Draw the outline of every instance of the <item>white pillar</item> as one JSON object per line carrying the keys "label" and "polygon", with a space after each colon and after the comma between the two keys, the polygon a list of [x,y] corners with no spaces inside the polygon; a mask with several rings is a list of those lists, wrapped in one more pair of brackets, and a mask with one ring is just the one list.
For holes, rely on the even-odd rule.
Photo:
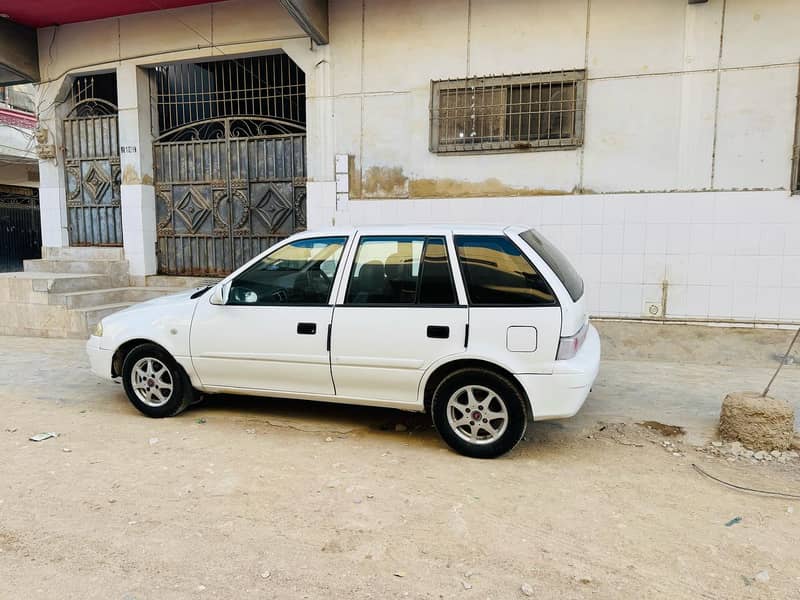
{"label": "white pillar", "polygon": [[[63,164],[50,160],[39,160],[39,174],[40,180],[39,195],[42,247],[47,248],[65,247],[69,245],[68,226],[65,193],[65,182]],[[47,251],[43,250],[42,254],[46,257]]]}
{"label": "white pillar", "polygon": [[131,278],[134,283],[143,284],[145,276],[155,274],[157,270],[156,251],[156,218],[155,191],[153,183],[153,166],[150,91],[147,71],[132,64],[121,64],[117,71],[120,158],[123,243],[126,258],[129,264]]}
{"label": "white pillar", "polygon": [[[63,154],[56,150],[56,159],[39,159],[39,191],[40,213],[43,256],[47,256],[45,248],[67,247],[69,242]],[[60,85],[54,83],[49,86],[41,86],[37,87],[38,127],[47,131],[45,145],[51,145],[57,150],[62,144],[61,123],[57,109],[59,105],[56,100]]]}
{"label": "white pillar", "polygon": [[306,69],[307,119],[307,188],[306,203],[307,225],[310,229],[334,225],[336,210],[336,187],[334,171],[334,131],[333,114],[334,110],[333,89],[333,82],[330,63],[331,55],[329,46],[315,47],[313,67]]}

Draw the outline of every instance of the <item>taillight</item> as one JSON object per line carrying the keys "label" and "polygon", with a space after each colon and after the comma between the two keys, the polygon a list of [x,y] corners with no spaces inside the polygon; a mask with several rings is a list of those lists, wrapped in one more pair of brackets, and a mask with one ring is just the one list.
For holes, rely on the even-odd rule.
{"label": "taillight", "polygon": [[556,360],[568,360],[574,358],[580,349],[585,339],[588,329],[588,321],[575,335],[567,337],[561,337],[559,343]]}

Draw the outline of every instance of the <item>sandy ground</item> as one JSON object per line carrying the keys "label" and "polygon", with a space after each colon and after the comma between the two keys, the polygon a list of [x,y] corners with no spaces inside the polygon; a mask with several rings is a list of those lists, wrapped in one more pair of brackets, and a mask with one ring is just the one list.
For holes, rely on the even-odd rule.
{"label": "sandy ground", "polygon": [[[447,450],[423,416],[393,411],[252,398],[216,398],[172,420],[153,420],[140,416],[125,399],[121,386],[97,380],[90,373],[80,342],[0,337],[0,598],[114,598],[123,599],[220,598],[524,598],[521,585],[537,599],[754,598],[800,598],[800,502],[732,491],[695,473],[692,462],[728,481],[800,494],[800,460],[786,464],[731,462],[694,449],[710,440],[721,397],[730,389],[760,389],[776,364],[770,354],[784,351],[790,332],[603,323],[605,358],[598,381],[583,411],[574,420],[531,425],[526,440],[511,455],[492,461],[469,460]],[[661,435],[633,424],[643,418],[687,427],[687,434],[665,450]],[[800,401],[800,366],[785,367],[774,394]],[[34,444],[27,437],[43,431],[58,431],[59,437]]]}

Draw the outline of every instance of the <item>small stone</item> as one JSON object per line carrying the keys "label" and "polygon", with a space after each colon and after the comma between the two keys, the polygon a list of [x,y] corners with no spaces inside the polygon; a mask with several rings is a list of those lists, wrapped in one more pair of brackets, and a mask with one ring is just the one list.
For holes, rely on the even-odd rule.
{"label": "small stone", "polygon": [[329,436],[325,438],[325,442],[332,442],[334,441],[332,437]]}
{"label": "small stone", "polygon": [[753,456],[756,460],[765,460],[768,455],[766,451],[761,450],[754,453]]}
{"label": "small stone", "polygon": [[531,585],[527,583],[523,583],[520,588],[520,590],[523,595],[527,597],[531,597],[534,595],[534,591]]}
{"label": "small stone", "polygon": [[789,506],[791,507],[787,507],[787,513],[789,514],[793,514],[794,512],[794,507],[793,507]]}
{"label": "small stone", "polygon": [[775,458],[777,458],[781,456],[781,452],[778,450],[774,450],[770,452],[771,456],[772,456]]}
{"label": "small stone", "polygon": [[267,570],[261,573],[261,578],[263,579],[267,579],[271,576],[271,572]]}
{"label": "small stone", "polygon": [[201,592],[205,590],[206,588],[206,586],[202,585],[198,585],[196,589]]}
{"label": "small stone", "polygon": [[769,573],[766,571],[761,571],[755,575],[754,579],[759,582],[761,583],[765,583],[769,581],[770,577],[769,578]]}
{"label": "small stone", "polygon": [[403,432],[407,431],[407,426],[403,424],[396,424],[395,427],[395,431],[398,432]]}
{"label": "small stone", "polygon": [[17,427],[8,427],[10,428],[6,428],[6,431],[10,433],[13,433],[17,431]]}
{"label": "small stone", "polygon": [[741,454],[745,457],[747,458],[751,458],[754,456],[754,452],[753,451],[748,449],[744,449]]}
{"label": "small stone", "polygon": [[108,501],[109,504],[113,504],[117,502],[117,500],[113,498],[109,498]]}
{"label": "small stone", "polygon": [[712,446],[719,448],[723,446],[723,442],[719,441],[712,441]]}
{"label": "small stone", "polygon": [[159,438],[155,437],[151,437],[149,440],[149,445],[151,445],[151,446],[156,444],[159,443]]}
{"label": "small stone", "polygon": [[402,578],[406,576],[406,573],[403,571],[397,571],[392,574],[396,577],[401,578]]}
{"label": "small stone", "polygon": [[66,453],[70,453],[73,451],[69,448],[65,447],[63,449],[62,447],[62,452]]}
{"label": "small stone", "polygon": [[461,584],[465,590],[469,590],[472,589],[473,585],[466,581],[464,581],[462,579]]}
{"label": "small stone", "polygon": [[583,584],[586,585],[591,584],[593,580],[591,579],[593,578],[586,576],[582,576],[584,577],[580,577],[578,581]]}
{"label": "small stone", "polygon": [[673,456],[678,457],[679,457],[683,455],[679,452],[673,452],[672,454]]}
{"label": "small stone", "polygon": [[369,499],[374,499],[374,494],[367,494],[366,498],[367,497]]}
{"label": "small stone", "polygon": [[247,429],[245,430],[247,434],[255,434],[256,432],[256,430],[254,429]]}

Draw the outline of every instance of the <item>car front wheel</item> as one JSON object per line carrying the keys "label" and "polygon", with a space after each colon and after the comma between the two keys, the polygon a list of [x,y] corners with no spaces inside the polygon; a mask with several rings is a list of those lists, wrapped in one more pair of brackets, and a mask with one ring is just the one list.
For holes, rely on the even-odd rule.
{"label": "car front wheel", "polygon": [[195,393],[183,371],[170,355],[161,348],[153,344],[143,344],[130,351],[123,362],[122,375],[124,389],[131,403],[141,412],[147,416],[157,418],[177,415],[192,403]]}
{"label": "car front wheel", "polygon": [[493,458],[512,450],[522,438],[527,426],[527,414],[525,408],[525,400],[514,385],[507,378],[489,370],[470,368],[457,371],[447,376],[435,390],[431,407],[433,422],[443,439],[451,448],[464,455],[475,458]]}

